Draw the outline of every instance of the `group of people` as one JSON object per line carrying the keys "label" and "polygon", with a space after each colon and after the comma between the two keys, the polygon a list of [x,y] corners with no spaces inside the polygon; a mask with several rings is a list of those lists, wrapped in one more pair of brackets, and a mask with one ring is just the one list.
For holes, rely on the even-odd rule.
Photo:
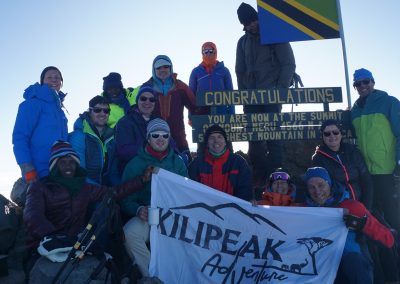
{"label": "group of people", "polygon": [[[268,141],[249,142],[250,166],[244,158],[235,153],[224,129],[217,125],[210,126],[204,133],[204,143],[199,145],[196,158],[192,158],[186,138],[183,111],[186,106],[190,116],[194,114],[231,114],[235,111],[233,106],[211,107],[196,107],[195,95],[201,91],[234,89],[229,70],[217,58],[217,47],[212,41],[202,44],[202,63],[191,72],[188,86],[176,77],[170,57],[163,55],[156,56],[153,61],[151,78],[136,88],[124,88],[121,75],[113,71],[103,78],[103,92],[90,100],[87,111],[83,112],[75,122],[73,131],[68,133],[66,117],[63,110],[64,94],[61,90],[63,78],[59,69],[53,66],[46,67],[41,73],[40,82],[25,89],[24,100],[19,107],[13,134],[14,153],[24,181],[29,184],[24,211],[24,217],[31,251],[29,268],[39,256],[36,250],[42,239],[56,236],[76,237],[84,227],[87,215],[106,193],[109,186],[113,187],[125,219],[124,229],[126,250],[144,277],[149,275],[148,268],[150,260],[148,212],[151,196],[151,174],[154,167],[159,167],[194,180],[257,205],[331,207],[345,208],[344,223],[350,229],[338,274],[337,283],[373,283],[375,269],[363,237],[377,241],[389,248],[395,244],[395,232],[399,230],[398,197],[394,185],[394,174],[400,175],[400,102],[386,93],[374,89],[375,82],[371,72],[365,69],[355,70],[354,85],[360,96],[352,109],[352,120],[358,140],[358,147],[342,142],[340,122],[331,120],[325,121],[321,127],[323,143],[316,148],[311,167],[303,176],[307,187],[305,201],[299,205],[296,199],[296,190],[289,173],[282,168],[283,152],[281,143]],[[260,45],[257,11],[243,2],[238,9],[239,20],[244,26],[245,35],[238,41],[235,69],[240,89],[287,88],[292,84],[295,72],[295,59],[289,43]],[[280,105],[252,106],[244,106],[244,113],[280,112]],[[255,200],[253,188],[266,182],[261,200]],[[383,225],[370,212],[376,210],[382,213],[388,225]],[[396,272],[383,280],[400,280],[395,262]]]}

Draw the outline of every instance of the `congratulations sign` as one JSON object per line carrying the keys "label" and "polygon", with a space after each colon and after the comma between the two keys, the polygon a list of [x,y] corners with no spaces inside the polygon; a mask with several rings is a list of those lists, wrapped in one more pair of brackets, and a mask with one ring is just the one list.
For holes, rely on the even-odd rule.
{"label": "congratulations sign", "polygon": [[342,209],[252,206],[250,203],[223,193],[198,183],[160,169],[152,178],[152,189],[151,208],[159,208],[157,216],[158,224],[151,227],[151,253],[150,274],[159,278],[166,283],[333,283],[340,260],[347,234],[342,218]]}

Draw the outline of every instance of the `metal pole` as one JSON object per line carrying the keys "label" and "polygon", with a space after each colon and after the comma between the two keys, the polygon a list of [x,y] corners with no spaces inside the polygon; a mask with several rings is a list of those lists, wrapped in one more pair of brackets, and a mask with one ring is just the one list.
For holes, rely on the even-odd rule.
{"label": "metal pole", "polygon": [[341,13],[340,2],[340,0],[336,0],[337,6],[338,19],[339,23],[340,34],[342,46],[343,58],[345,71],[346,87],[347,95],[348,107],[350,110],[351,106],[351,99],[350,90],[349,75],[347,61],[346,47],[345,44],[344,31]]}

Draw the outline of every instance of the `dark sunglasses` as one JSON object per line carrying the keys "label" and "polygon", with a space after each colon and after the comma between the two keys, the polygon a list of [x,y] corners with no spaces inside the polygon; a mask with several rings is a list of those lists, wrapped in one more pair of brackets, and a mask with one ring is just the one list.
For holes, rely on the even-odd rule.
{"label": "dark sunglasses", "polygon": [[353,86],[356,87],[360,87],[362,84],[367,85],[371,82],[371,79],[363,79],[365,80],[360,80],[353,83]]}
{"label": "dark sunglasses", "polygon": [[212,49],[204,49],[202,53],[206,55],[209,54],[213,54],[214,52],[214,50]]}
{"label": "dark sunglasses", "polygon": [[161,138],[167,139],[169,138],[169,134],[161,134],[163,135],[156,133],[152,133],[151,136],[153,139],[157,139],[161,136],[163,137]]}
{"label": "dark sunglasses", "polygon": [[157,67],[156,70],[164,69],[168,69],[171,67],[168,65],[162,65],[164,66]]}
{"label": "dark sunglasses", "polygon": [[103,113],[108,114],[110,113],[110,108],[98,108],[90,107],[91,110],[95,113],[101,113],[99,112],[103,111]]}
{"label": "dark sunglasses", "polygon": [[139,100],[143,102],[147,101],[147,100],[151,102],[152,103],[153,103],[157,100],[153,97],[148,97],[140,96]]}
{"label": "dark sunglasses", "polygon": [[327,137],[331,136],[331,134],[335,135],[336,136],[340,134],[340,131],[324,131],[323,134],[326,138]]}

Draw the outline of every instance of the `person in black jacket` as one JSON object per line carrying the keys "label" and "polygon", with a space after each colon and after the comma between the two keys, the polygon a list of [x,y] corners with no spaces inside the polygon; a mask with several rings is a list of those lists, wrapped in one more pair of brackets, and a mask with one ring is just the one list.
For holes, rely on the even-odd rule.
{"label": "person in black jacket", "polygon": [[313,166],[323,167],[327,169],[332,179],[343,184],[348,188],[351,198],[362,202],[368,209],[372,209],[373,193],[373,185],[372,180],[364,159],[361,153],[356,146],[342,141],[342,134],[341,127],[338,121],[334,120],[326,120],[321,126],[322,144],[316,147],[316,151],[312,157],[312,162]]}

